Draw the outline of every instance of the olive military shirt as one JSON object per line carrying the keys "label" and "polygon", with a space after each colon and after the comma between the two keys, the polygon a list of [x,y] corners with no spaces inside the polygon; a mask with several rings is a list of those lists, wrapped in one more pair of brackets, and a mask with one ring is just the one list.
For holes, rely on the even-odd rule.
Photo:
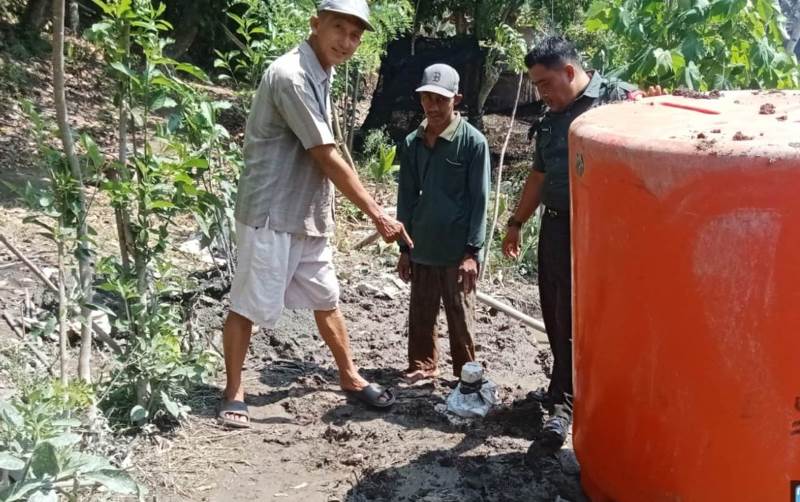
{"label": "olive military shirt", "polygon": [[629,99],[634,96],[637,87],[624,82],[605,78],[598,71],[592,71],[590,81],[584,91],[571,105],[561,112],[546,111],[533,128],[535,139],[535,149],[533,169],[545,174],[541,197],[541,203],[550,208],[562,211],[568,211],[570,207],[568,137],[569,127],[576,118],[590,109],[607,103]]}

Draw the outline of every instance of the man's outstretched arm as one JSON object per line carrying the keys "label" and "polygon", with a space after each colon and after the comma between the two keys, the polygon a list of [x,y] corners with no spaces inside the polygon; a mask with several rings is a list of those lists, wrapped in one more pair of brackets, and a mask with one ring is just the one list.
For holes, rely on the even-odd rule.
{"label": "man's outstretched arm", "polygon": [[355,173],[336,150],[334,145],[326,144],[309,149],[308,151],[317,165],[339,190],[346,197],[370,218],[378,231],[386,242],[394,242],[401,239],[412,249],[413,243],[402,223],[388,215],[366,190]]}

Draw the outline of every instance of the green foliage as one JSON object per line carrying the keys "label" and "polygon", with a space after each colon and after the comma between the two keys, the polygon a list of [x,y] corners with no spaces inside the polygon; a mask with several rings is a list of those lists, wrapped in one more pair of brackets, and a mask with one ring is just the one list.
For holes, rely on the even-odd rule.
{"label": "green foliage", "polygon": [[[57,131],[53,125],[45,120],[30,101],[25,100],[20,103],[24,113],[33,125],[33,137],[36,143],[41,166],[49,175],[34,185],[30,181],[21,189],[8,185],[35,214],[25,218],[24,222],[36,225],[40,230],[39,234],[54,242],[60,242],[67,246],[77,238],[76,230],[80,223],[80,206],[79,193],[80,187],[72,174],[64,156],[49,143],[51,137],[57,136]],[[96,146],[90,137],[83,135],[80,144],[90,153],[78,157],[83,168],[87,171],[93,155],[97,155]]]}
{"label": "green foliage", "polygon": [[527,45],[525,40],[520,33],[514,28],[504,23],[496,26],[494,36],[489,42],[485,42],[484,46],[489,48],[491,52],[490,56],[494,62],[502,62],[506,68],[516,73],[522,73],[526,71],[524,61],[527,50]]}
{"label": "green foliage", "polygon": [[175,422],[184,418],[190,409],[185,403],[189,389],[208,382],[218,362],[218,358],[213,353],[205,351],[184,351],[181,346],[183,336],[180,319],[175,308],[163,307],[158,318],[151,321],[154,326],[161,331],[147,338],[141,337],[136,339],[121,368],[117,370],[101,402],[109,417],[114,422],[141,425],[148,422],[163,421]]}
{"label": "green foliage", "polygon": [[234,0],[229,6],[227,16],[235,23],[235,42],[239,49],[225,53],[215,50],[217,57],[213,65],[225,71],[219,79],[232,79],[237,87],[244,85],[252,89],[256,87],[266,67],[278,57],[304,40],[309,32],[309,19],[315,11],[315,3],[310,0],[297,1],[281,0],[266,2],[259,0]]}
{"label": "green foliage", "polygon": [[10,473],[15,482],[0,486],[0,502],[29,500],[55,492],[75,501],[82,499],[82,495],[88,488],[101,485],[114,493],[130,495],[141,495],[143,490],[127,473],[115,467],[105,458],[86,451],[81,432],[82,422],[79,418],[88,408],[93,400],[92,390],[84,384],[74,383],[65,388],[55,381],[42,380],[22,387],[20,397],[10,401],[0,400],[0,468]]}
{"label": "green foliage", "polygon": [[692,89],[777,88],[797,88],[800,78],[796,58],[783,50],[783,17],[776,2],[769,0],[595,0],[587,15],[586,27],[590,32],[601,33],[609,30],[616,35],[616,45],[597,55],[596,66],[609,66],[622,78],[641,84],[659,84],[670,88],[685,86]]}
{"label": "green foliage", "polygon": [[399,169],[399,165],[394,164],[396,153],[396,146],[392,145],[382,145],[379,151],[378,158],[373,160],[369,165],[371,177],[378,183],[384,183]]}
{"label": "green foliage", "polygon": [[[227,15],[234,23],[237,49],[226,53],[216,51],[215,67],[222,69],[221,79],[232,79],[237,87],[244,86],[251,89],[256,88],[265,68],[278,57],[306,39],[310,33],[308,20],[316,13],[316,4],[313,0],[295,1],[281,0],[266,2],[259,0],[234,0],[231,4]],[[393,1],[379,0],[371,3],[371,21],[376,30],[364,32],[362,43],[350,64],[363,74],[374,72],[378,68],[388,42],[411,27],[413,8],[408,0]],[[340,92],[341,83],[346,79],[337,79],[336,93]]]}
{"label": "green foliage", "polygon": [[90,38],[101,44],[110,73],[123,90],[117,98],[132,117],[134,143],[127,163],[114,162],[112,169],[119,175],[104,181],[101,187],[115,208],[128,215],[135,271],[127,270],[120,259],[106,258],[98,263],[98,275],[102,281],[100,288],[118,299],[122,305],[121,312],[107,312],[114,317],[114,331],[130,338],[126,353],[120,359],[121,366],[104,393],[101,404],[113,420],[140,425],[163,417],[182,418],[188,409],[184,403],[188,388],[204,379],[216,361],[208,354],[181,346],[186,337],[178,307],[163,300],[174,298],[187,284],[185,273],[176,271],[166,256],[176,219],[183,215],[193,215],[204,233],[206,246],[215,242],[225,251],[228,274],[232,274],[233,252],[231,241],[235,182],[241,160],[227,130],[216,122],[218,113],[231,106],[227,102],[210,100],[183,79],[209,80],[200,68],[165,57],[164,48],[171,42],[163,36],[171,26],[162,19],[164,6],[154,7],[150,0],[117,0],[110,2],[95,0],[106,15],[89,32]]}
{"label": "green foliage", "polygon": [[363,159],[367,167],[367,172],[370,178],[377,183],[383,184],[389,181],[399,169],[399,165],[395,164],[396,150],[396,146],[392,144],[391,140],[383,129],[377,129],[370,132],[365,139]]}
{"label": "green foliage", "polygon": [[[59,134],[53,124],[45,120],[30,101],[25,100],[20,103],[23,111],[33,126],[33,138],[37,147],[40,166],[47,174],[35,183],[27,182],[23,189],[6,183],[18,196],[32,213],[22,220],[36,228],[38,234],[53,242],[56,246],[59,262],[63,263],[65,276],[75,274],[75,263],[65,259],[69,253],[78,258],[84,253],[91,253],[95,231],[87,225],[87,235],[80,238],[78,230],[83,223],[84,215],[81,204],[81,186],[74,177],[65,157],[49,142]],[[96,145],[88,135],[81,135],[78,144],[85,153],[77,154],[81,168],[85,172],[92,171],[100,155]],[[82,303],[82,293],[76,289],[65,288],[65,310],[71,314],[79,314],[78,306]],[[52,333],[57,321],[54,315],[45,321],[42,331]]]}
{"label": "green foliage", "polygon": [[377,0],[370,2],[371,16],[370,20],[376,30],[364,32],[361,45],[354,56],[351,64],[355,64],[361,74],[369,74],[378,70],[381,59],[384,54],[388,43],[411,28],[413,13],[413,6],[409,0]]}
{"label": "green foliage", "polygon": [[0,91],[15,95],[20,94],[20,91],[30,85],[30,77],[24,65],[14,60],[5,58],[0,55]]}
{"label": "green foliage", "polygon": [[[497,273],[501,276],[509,273],[513,274],[530,275],[536,272],[538,263],[537,252],[540,223],[540,219],[534,214],[522,228],[519,259],[513,260],[505,257],[502,252],[502,242],[506,234],[505,223],[513,214],[514,206],[507,194],[517,194],[521,192],[529,171],[528,167],[512,166],[508,172],[509,176],[503,181],[503,189],[500,196],[498,215],[498,227],[495,233],[491,247],[492,256],[490,260],[491,268],[486,272]],[[489,206],[494,207],[493,199]],[[492,219],[491,213],[488,218]]]}

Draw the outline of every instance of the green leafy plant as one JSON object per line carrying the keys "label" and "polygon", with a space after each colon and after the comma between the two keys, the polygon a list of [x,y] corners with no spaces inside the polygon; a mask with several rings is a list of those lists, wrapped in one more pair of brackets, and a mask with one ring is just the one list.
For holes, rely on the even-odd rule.
{"label": "green leafy plant", "polygon": [[[67,317],[86,319],[90,313],[84,292],[73,289],[67,290],[67,276],[76,276],[74,283],[83,283],[81,277],[75,271],[74,261],[80,262],[90,257],[94,246],[93,237],[95,231],[84,222],[89,209],[84,205],[81,183],[74,175],[64,155],[49,144],[49,140],[53,134],[53,127],[40,115],[31,102],[23,101],[21,105],[24,112],[33,125],[33,134],[38,150],[40,167],[49,174],[34,184],[28,181],[23,190],[9,185],[32,212],[22,221],[33,225],[39,230],[39,234],[55,244],[58,269],[58,315],[61,368],[61,379],[67,381]],[[90,137],[84,134],[79,140],[85,154],[78,157],[79,169],[85,173],[93,171],[95,175],[100,155],[96,145]],[[89,380],[90,357],[80,357],[78,368],[80,377]],[[81,356],[91,355],[91,337],[81,341]],[[71,254],[75,259],[69,261]],[[56,320],[51,319],[53,326]]]}
{"label": "green leafy plant", "polygon": [[181,346],[181,333],[167,332],[169,327],[179,329],[179,320],[175,308],[164,308],[160,314],[162,318],[151,321],[163,331],[148,338],[137,339],[128,354],[127,360],[114,375],[101,402],[110,419],[116,422],[140,425],[148,422],[163,421],[175,422],[184,418],[190,409],[185,403],[188,396],[188,390],[198,385],[207,383],[218,363],[218,357],[210,351],[195,352],[183,350]]}
{"label": "green leafy plant", "polygon": [[[216,361],[203,351],[186,350],[183,343],[186,337],[178,306],[172,303],[189,284],[185,274],[176,270],[167,255],[177,218],[193,214],[209,246],[215,242],[224,253],[229,278],[234,266],[232,241],[234,182],[241,161],[226,129],[217,123],[216,114],[230,106],[228,102],[211,100],[191,86],[187,79],[209,80],[200,68],[168,58],[163,51],[170,41],[163,34],[172,27],[163,19],[164,5],[154,6],[150,0],[95,1],[105,15],[88,33],[102,47],[111,76],[119,82],[120,123],[128,127],[133,140],[130,151],[122,151],[110,168],[116,174],[100,186],[118,212],[118,235],[126,237],[119,260],[111,257],[99,261],[100,288],[118,299],[122,308],[117,312],[110,310],[116,332],[129,338],[126,352],[120,359],[121,369],[115,373],[100,402],[111,419],[138,425],[165,417],[180,419],[186,414],[187,389],[206,376]],[[128,266],[127,254],[132,255],[133,267]]]}
{"label": "green leafy plant", "polygon": [[596,65],[606,65],[622,78],[644,84],[657,84],[673,88],[681,86],[700,90],[746,88],[795,88],[800,82],[800,72],[795,56],[787,53],[783,47],[784,20],[777,2],[768,0],[595,0],[587,14],[586,28],[591,32],[612,32],[616,35],[614,45],[597,55]]}
{"label": "green leafy plant", "polygon": [[399,170],[399,166],[394,163],[396,152],[396,146],[392,145],[380,145],[378,158],[371,161],[369,165],[369,169],[372,179],[379,183],[385,183],[393,174]]}
{"label": "green leafy plant", "polygon": [[363,159],[367,167],[367,173],[371,179],[377,183],[382,184],[388,182],[399,169],[399,165],[395,164],[396,152],[396,146],[391,144],[391,140],[383,129],[377,129],[370,132],[365,139]]}
{"label": "green leafy plant", "polygon": [[257,0],[234,0],[229,6],[227,16],[236,25],[233,33],[225,27],[227,34],[239,49],[224,53],[215,49],[217,58],[214,63],[215,67],[225,71],[218,77],[222,80],[231,79],[237,87],[244,85],[251,90],[257,86],[263,72],[269,64],[289,49],[299,44],[309,33],[308,20],[315,10],[315,4],[309,0],[294,1],[280,0],[268,2]]}
{"label": "green leafy plant", "polygon": [[86,385],[78,383],[64,388],[50,381],[41,381],[31,386],[20,398],[9,401],[0,400],[0,468],[9,473],[10,482],[0,485],[0,502],[35,500],[56,492],[70,501],[84,500],[85,494],[101,485],[113,493],[129,495],[142,495],[144,491],[126,472],[112,465],[106,458],[84,451],[81,431],[82,423],[76,410],[85,410],[92,401],[91,391]]}

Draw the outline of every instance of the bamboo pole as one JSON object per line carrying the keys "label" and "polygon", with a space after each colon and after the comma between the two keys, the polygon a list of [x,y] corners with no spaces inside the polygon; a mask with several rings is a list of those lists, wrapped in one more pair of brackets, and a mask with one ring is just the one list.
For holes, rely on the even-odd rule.
{"label": "bamboo pole", "polygon": [[479,301],[520,321],[527,326],[535,330],[536,343],[549,343],[546,336],[541,336],[546,334],[545,326],[542,321],[529,316],[485,293],[477,291],[476,296]]}

